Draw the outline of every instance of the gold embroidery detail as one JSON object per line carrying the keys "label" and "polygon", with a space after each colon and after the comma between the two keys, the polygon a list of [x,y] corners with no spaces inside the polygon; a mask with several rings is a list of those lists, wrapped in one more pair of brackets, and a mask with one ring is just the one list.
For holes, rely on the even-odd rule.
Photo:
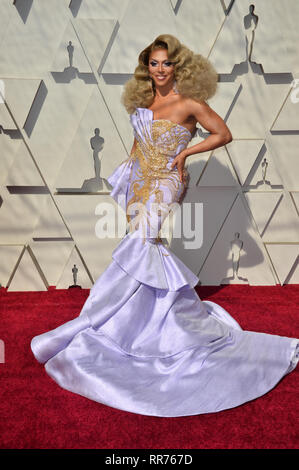
{"label": "gold embroidery detail", "polygon": [[[151,135],[149,135],[147,129],[143,129],[142,136],[136,133],[135,135],[137,142],[135,150],[129,158],[134,162],[130,176],[130,185],[129,192],[132,195],[127,204],[127,211],[132,204],[141,202],[144,206],[154,195],[153,202],[163,205],[162,216],[167,214],[167,209],[165,212],[165,204],[163,200],[163,187],[169,189],[171,196],[171,203],[181,201],[186,185],[180,181],[178,170],[175,166],[171,171],[167,166],[176,155],[178,147],[185,148],[189,141],[190,136],[188,132],[170,121],[151,121],[152,130]],[[143,211],[143,225],[150,227],[150,215],[148,210]],[[127,213],[127,221],[131,224],[134,217]],[[132,181],[132,172],[136,164],[139,165]],[[163,243],[158,233],[154,243]],[[143,232],[144,238],[145,242],[145,236]]]}

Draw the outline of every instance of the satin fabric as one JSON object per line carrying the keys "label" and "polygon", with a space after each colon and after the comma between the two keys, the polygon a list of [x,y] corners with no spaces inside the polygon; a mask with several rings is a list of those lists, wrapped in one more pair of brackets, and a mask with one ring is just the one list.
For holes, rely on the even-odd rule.
{"label": "satin fabric", "polygon": [[[55,329],[34,337],[31,343],[31,349],[36,359],[45,365],[46,372],[63,388],[114,408],[145,415],[173,417],[216,412],[241,405],[266,393],[297,366],[299,356],[299,340],[295,338],[245,331],[226,310],[214,302],[201,300],[194,288],[199,279],[168,247],[158,240],[160,230],[172,202],[181,200],[186,186],[179,181],[177,170],[173,170],[169,178],[171,160],[189,143],[192,134],[184,127],[167,120],[153,120],[153,112],[145,108],[139,108],[130,117],[138,147],[136,152],[116,168],[108,180],[113,187],[111,195],[125,211],[132,203],[142,200],[146,209],[133,227],[134,215],[130,221],[130,229],[113,252],[111,263],[93,285],[88,298],[77,317]],[[160,216],[149,215],[150,202],[160,201],[162,209]],[[158,149],[163,151],[160,163]]]}

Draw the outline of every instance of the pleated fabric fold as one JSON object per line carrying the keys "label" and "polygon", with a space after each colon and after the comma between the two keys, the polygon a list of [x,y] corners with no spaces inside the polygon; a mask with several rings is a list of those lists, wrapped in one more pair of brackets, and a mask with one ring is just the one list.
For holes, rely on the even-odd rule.
{"label": "pleated fabric fold", "polygon": [[120,206],[126,212],[127,198],[128,190],[130,178],[130,174],[133,162],[129,157],[119,165],[107,179],[107,180],[112,187],[112,190],[110,191],[110,195]]}
{"label": "pleated fabric fold", "polygon": [[112,258],[131,276],[140,282],[149,286],[159,289],[166,289],[169,291],[176,291],[186,286],[193,287],[198,284],[199,279],[173,252],[161,243],[157,243],[154,239],[146,239],[145,242],[138,232],[127,233],[112,253]]}

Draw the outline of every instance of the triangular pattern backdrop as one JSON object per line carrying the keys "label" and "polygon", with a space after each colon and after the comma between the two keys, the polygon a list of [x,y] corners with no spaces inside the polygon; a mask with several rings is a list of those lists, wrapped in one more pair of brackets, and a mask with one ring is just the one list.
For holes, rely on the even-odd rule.
{"label": "triangular pattern backdrop", "polygon": [[[184,202],[201,203],[203,211],[202,245],[194,249],[184,237],[168,239],[171,248],[199,278],[203,285],[237,284],[266,285],[299,284],[299,64],[298,32],[299,2],[295,0],[260,0],[256,2],[245,0],[108,0],[8,0],[0,4],[0,284],[9,291],[39,291],[54,287],[64,290],[74,283],[74,266],[78,285],[89,289],[111,261],[111,253],[124,235],[120,230],[117,237],[99,237],[98,232],[102,217],[109,223],[117,213],[117,206],[109,194],[111,188],[106,178],[128,156],[133,144],[133,134],[128,115],[120,100],[123,86],[135,70],[139,52],[163,32],[173,34],[194,51],[209,58],[219,74],[219,92],[207,103],[226,121],[234,140],[222,148],[188,157],[186,162],[191,178]],[[198,124],[198,130],[189,145],[193,146],[207,137],[207,130]]]}

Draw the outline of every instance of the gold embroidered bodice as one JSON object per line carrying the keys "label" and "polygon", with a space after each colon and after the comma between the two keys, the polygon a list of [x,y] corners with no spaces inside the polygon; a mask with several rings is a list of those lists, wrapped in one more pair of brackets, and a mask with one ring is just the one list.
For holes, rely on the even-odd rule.
{"label": "gold embroidered bodice", "polygon": [[[133,219],[128,213],[131,205],[135,203],[142,204],[144,212],[143,216],[147,215],[147,224],[150,224],[150,204],[154,203],[158,204],[165,217],[169,211],[169,206],[174,202],[180,202],[186,188],[188,179],[185,183],[180,181],[179,174],[177,168],[170,169],[170,165],[175,156],[187,146],[191,136],[190,132],[186,128],[171,121],[161,119],[147,122],[148,126],[141,126],[141,132],[134,131],[137,143],[135,149],[130,156],[131,168],[130,174],[127,207],[127,219],[129,222]],[[186,169],[185,173],[186,179],[189,175]]]}

